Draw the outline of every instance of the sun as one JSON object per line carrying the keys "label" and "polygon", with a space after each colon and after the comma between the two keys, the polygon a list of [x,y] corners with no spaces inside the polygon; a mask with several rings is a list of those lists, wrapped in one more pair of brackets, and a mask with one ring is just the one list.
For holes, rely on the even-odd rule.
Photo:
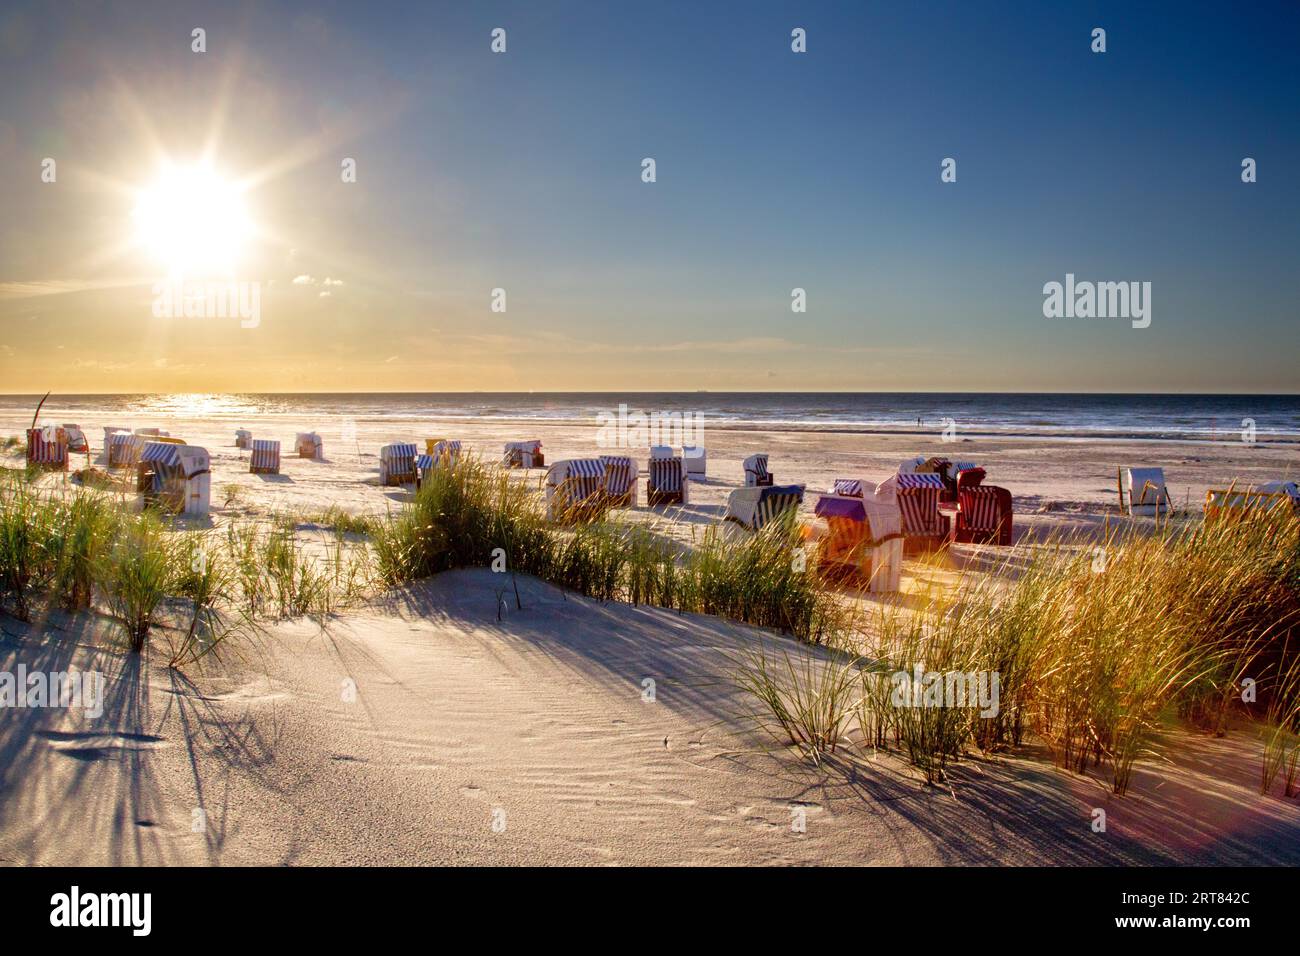
{"label": "sun", "polygon": [[133,215],[137,242],[155,262],[164,266],[173,277],[197,278],[231,274],[237,267],[252,232],[241,189],[223,177],[208,164],[185,167],[170,165],[164,168],[155,182],[139,191]]}

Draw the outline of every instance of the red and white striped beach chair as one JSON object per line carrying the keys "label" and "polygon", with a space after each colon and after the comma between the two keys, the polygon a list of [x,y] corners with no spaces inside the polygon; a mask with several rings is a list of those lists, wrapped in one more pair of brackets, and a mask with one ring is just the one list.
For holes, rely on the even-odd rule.
{"label": "red and white striped beach chair", "polygon": [[647,505],[652,506],[675,503],[680,504],[689,504],[689,484],[686,477],[685,467],[682,459],[676,456],[652,458],[648,465],[647,492]]}
{"label": "red and white striped beach chair", "polygon": [[43,428],[31,428],[26,431],[27,439],[26,462],[31,466],[51,470],[67,471],[69,446],[67,433],[61,428],[48,426]]}
{"label": "red and white striped beach chair", "polygon": [[615,507],[635,507],[637,503],[637,480],[639,469],[635,460],[625,456],[601,456],[600,460],[604,467],[604,492],[610,506]]}
{"label": "red and white striped beach chair", "polygon": [[754,487],[771,486],[775,479],[768,469],[769,456],[765,454],[754,454],[744,460],[745,487]]}
{"label": "red and white striped beach chair", "polygon": [[1007,489],[989,485],[981,485],[973,487],[964,487],[960,490],[954,537],[958,543],[990,543],[1005,546],[1012,544],[1012,497]]}
{"label": "red and white striped beach chair", "polygon": [[942,476],[935,473],[897,474],[897,502],[901,512],[905,551],[934,550],[946,544],[950,536],[951,524],[949,517],[941,513],[938,506],[945,487]]}
{"label": "red and white striped beach chair", "polygon": [[382,446],[380,450],[380,484],[384,486],[400,486],[406,484],[417,484],[418,477],[416,468],[417,446],[413,443],[398,442]]}
{"label": "red and white striped beach chair", "polygon": [[[967,461],[948,462],[942,473],[945,485],[945,493],[940,499],[945,502],[952,503],[957,502],[962,475],[968,474],[967,483],[977,484],[983,479],[984,471],[976,463]],[[979,473],[980,477],[977,481],[972,477],[975,472]]]}
{"label": "red and white striped beach chair", "polygon": [[259,474],[280,474],[281,446],[280,440],[253,439],[250,457],[250,473]]}

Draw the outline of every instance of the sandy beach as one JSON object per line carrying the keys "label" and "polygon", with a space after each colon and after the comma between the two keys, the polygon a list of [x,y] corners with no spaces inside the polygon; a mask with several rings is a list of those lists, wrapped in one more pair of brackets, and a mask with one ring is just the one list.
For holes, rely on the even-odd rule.
{"label": "sandy beach", "polygon": [[[99,669],[110,676],[104,716],[36,710],[6,712],[0,792],[0,862],[12,864],[838,864],[1300,864],[1300,805],[1258,793],[1259,739],[1252,727],[1236,727],[1217,740],[1172,727],[1179,744],[1173,766],[1140,763],[1129,795],[1117,799],[1101,777],[1058,772],[1034,744],[1009,755],[960,761],[941,787],[928,787],[896,756],[848,757],[815,768],[756,727],[753,706],[731,681],[736,656],[762,644],[793,649],[791,639],[712,617],[595,601],[522,577],[522,610],[510,604],[499,621],[500,589],[487,571],[463,570],[380,595],[338,615],[276,623],[232,657],[177,673],[153,656],[137,661],[108,645],[102,621],[54,614],[29,626],[5,620],[0,668]],[[977,461],[1015,495],[1017,552],[1054,533],[1091,532],[1118,520],[1114,468],[1121,463],[1162,465],[1176,503],[1197,509],[1207,487],[1284,476],[1295,453],[1288,447],[1235,443],[982,439],[946,444],[936,435],[865,436],[821,431],[720,429],[708,434],[709,475],[685,510],[633,512],[687,541],[720,516],[747,453],[768,450],[777,480],[822,489],[838,476],[883,477],[914,454],[948,454]],[[296,431],[318,430],[326,443],[322,463],[286,456],[281,476],[251,476],[229,420],[94,421],[80,423],[98,450],[102,424],[154,425],[209,449],[214,460],[212,524],[337,507],[360,515],[399,510],[411,493],[377,485],[378,446],[387,440],[461,437],[467,450],[494,461],[506,439],[541,438],[549,460],[596,455],[594,429],[574,424],[361,421],[350,425],[284,417],[251,426],[289,449]],[[926,570],[909,560],[902,589],[914,588]],[[1104,835],[1089,828],[1097,807],[1113,821]],[[955,546],[955,560],[977,556],[978,546]],[[18,433],[25,422],[4,420],[0,434]],[[642,699],[646,680],[654,681],[654,701]],[[298,531],[308,541],[317,533],[308,521]]]}
{"label": "sandy beach", "polygon": [[[860,477],[879,481],[896,471],[900,462],[921,455],[975,461],[988,470],[988,481],[1009,488],[1014,496],[1017,533],[1031,529],[1040,534],[1088,529],[1119,513],[1116,468],[1142,465],[1163,467],[1174,505],[1189,512],[1200,512],[1208,488],[1280,479],[1294,480],[1300,471],[1294,443],[1117,439],[1111,438],[1057,440],[1018,436],[942,439],[939,429],[899,435],[859,434],[844,430],[728,426],[708,429],[702,434],[708,451],[708,481],[692,483],[692,504],[672,514],[683,527],[721,518],[729,492],[743,484],[743,459],[754,452],[767,452],[777,482],[806,485],[805,514],[836,477]],[[252,421],[231,417],[69,417],[52,402],[42,415],[44,421],[77,421],[89,437],[98,462],[104,426],[157,427],[208,450],[212,458],[213,523],[234,517],[264,517],[279,512],[313,514],[333,506],[355,514],[383,514],[409,498],[409,491],[378,486],[379,448],[390,441],[414,441],[423,450],[426,437],[459,438],[465,449],[487,461],[499,461],[505,441],[540,439],[548,461],[624,453],[638,460],[644,490],[647,448],[613,449],[598,446],[596,422],[479,421],[455,418],[422,421],[270,415]],[[259,438],[279,439],[283,456],[280,476],[250,475],[247,451],[234,447],[234,430],[246,426]],[[292,456],[295,434],[317,431],[323,437],[325,461],[317,462]],[[0,436],[22,435],[31,419],[0,414]],[[526,478],[540,487],[544,470],[535,469]],[[70,468],[85,467],[85,456],[73,456]],[[21,466],[21,457],[11,452],[5,465]]]}
{"label": "sandy beach", "polygon": [[[1130,794],[1116,799],[1102,780],[1059,773],[1033,753],[957,764],[945,787],[924,787],[893,757],[812,768],[756,730],[744,716],[751,710],[729,682],[727,659],[754,641],[784,640],[715,619],[594,602],[530,580],[522,585],[523,608],[496,622],[496,588],[486,571],[451,572],[326,624],[298,621],[275,626],[237,668],[191,677],[90,647],[92,635],[50,624],[47,638],[4,639],[0,667],[20,657],[33,666],[95,665],[109,673],[111,692],[101,719],[53,721],[37,710],[6,716],[0,861],[12,864],[300,864],[305,865],[440,864],[894,864],[1300,864],[1300,806],[1257,793],[1257,744],[1243,728],[1221,739],[1186,736],[1174,765],[1140,769]],[[1110,816],[1105,835],[1089,828],[1096,807]],[[655,680],[655,701],[643,700],[644,679]],[[355,700],[341,693],[345,680],[355,684]]]}

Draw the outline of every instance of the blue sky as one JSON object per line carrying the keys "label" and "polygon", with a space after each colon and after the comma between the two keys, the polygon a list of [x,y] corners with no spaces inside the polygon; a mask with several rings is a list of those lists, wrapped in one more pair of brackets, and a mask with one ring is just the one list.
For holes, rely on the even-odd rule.
{"label": "blue sky", "polygon": [[[0,197],[11,212],[0,225],[0,358],[19,392],[41,387],[266,389],[537,388],[1300,391],[1296,294],[1300,145],[1300,8],[1295,5],[1100,4],[534,3],[518,4],[70,4],[56,16],[38,4],[9,6],[0,17]],[[146,306],[148,265],[109,251],[128,216],[122,189],[146,181],[157,150],[181,162],[201,148],[221,114],[217,160],[234,177],[267,170],[246,198],[264,232],[240,274],[266,285],[265,321],[254,331],[229,322],[160,330]],[[1153,324],[1043,318],[1041,286],[1070,272],[1082,279],[1151,281]],[[299,275],[343,281],[328,297],[291,283]],[[85,344],[79,367],[49,357],[73,340]],[[60,158],[59,185],[39,182],[41,157]],[[340,158],[357,159],[358,183],[339,184]],[[208,53],[190,52],[191,27],[207,29]],[[507,289],[507,313],[489,312],[489,290]],[[790,29],[807,29],[808,53],[790,52]],[[807,289],[808,313],[790,312],[790,289]],[[489,52],[492,28],[507,29],[507,54]],[[1240,161],[1256,158],[1260,181],[1242,184]],[[942,158],[957,159],[957,183],[939,182]],[[640,161],[655,157],[658,182],[640,182]],[[1107,30],[1107,53],[1090,52],[1092,28]]]}

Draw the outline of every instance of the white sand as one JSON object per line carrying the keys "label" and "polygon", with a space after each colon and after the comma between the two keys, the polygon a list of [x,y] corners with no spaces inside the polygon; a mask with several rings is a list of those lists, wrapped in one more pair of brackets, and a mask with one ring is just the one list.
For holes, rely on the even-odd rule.
{"label": "white sand", "polygon": [[[99,666],[111,673],[106,714],[93,724],[49,711],[10,711],[0,747],[0,860],[12,863],[585,864],[1300,863],[1300,805],[1256,793],[1259,743],[1241,730],[1220,741],[1180,734],[1173,766],[1141,766],[1128,797],[1114,798],[1099,782],[1058,772],[1042,759],[969,760],[953,769],[949,788],[927,788],[897,760],[842,762],[819,771],[797,760],[747,723],[748,704],[730,687],[725,653],[769,637],[710,618],[593,602],[528,579],[521,580],[524,607],[495,620],[499,579],[487,571],[460,571],[395,594],[368,613],[350,614],[323,633],[309,621],[279,625],[241,667],[189,681],[158,667],[139,669],[115,654],[101,654]],[[66,667],[73,634],[44,643],[0,643],[0,666]],[[1092,809],[1108,812],[1107,833],[1091,832]],[[207,830],[192,832],[195,809],[206,811]],[[655,680],[655,702],[642,701],[644,679]],[[344,680],[356,682],[355,702],[344,700]],[[504,811],[504,831],[493,831],[494,811]],[[801,808],[807,832],[790,827]]]}

